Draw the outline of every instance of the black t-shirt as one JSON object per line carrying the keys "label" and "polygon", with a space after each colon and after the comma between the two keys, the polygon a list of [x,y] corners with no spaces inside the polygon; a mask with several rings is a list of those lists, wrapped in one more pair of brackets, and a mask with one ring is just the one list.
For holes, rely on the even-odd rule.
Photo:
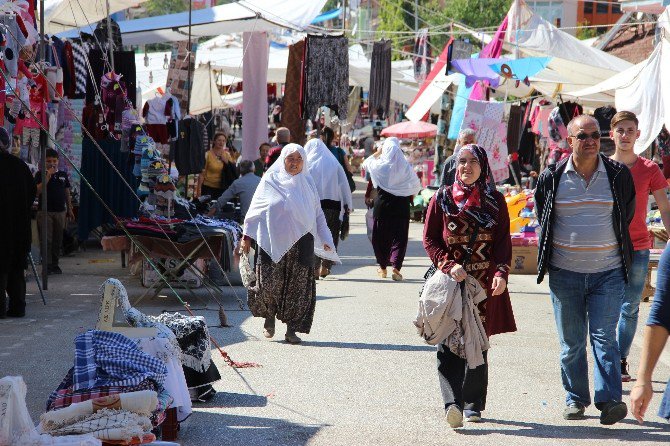
{"label": "black t-shirt", "polygon": [[[70,184],[66,173],[62,171],[58,171],[53,174],[47,185],[47,212],[62,212],[66,210],[66,189],[70,189]],[[35,177],[36,183],[37,185],[41,184],[42,179],[42,175],[40,171],[38,171]],[[42,202],[40,194],[39,199],[39,210],[41,210]]]}

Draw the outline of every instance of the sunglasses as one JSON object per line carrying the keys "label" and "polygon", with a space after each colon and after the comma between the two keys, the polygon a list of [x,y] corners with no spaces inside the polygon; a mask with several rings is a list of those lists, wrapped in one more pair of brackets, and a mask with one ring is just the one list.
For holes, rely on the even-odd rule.
{"label": "sunglasses", "polygon": [[594,132],[590,134],[584,133],[577,133],[579,134],[572,136],[575,138],[579,140],[580,141],[585,141],[585,140],[590,137],[594,140],[599,140],[601,137],[600,132]]}

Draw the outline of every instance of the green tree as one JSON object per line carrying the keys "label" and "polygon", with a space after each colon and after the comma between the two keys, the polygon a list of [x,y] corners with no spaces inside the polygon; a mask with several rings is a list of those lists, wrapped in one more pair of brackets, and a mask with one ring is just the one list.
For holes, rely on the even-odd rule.
{"label": "green tree", "polygon": [[149,16],[156,16],[180,12],[187,11],[188,9],[188,0],[148,0],[144,5],[146,9]]}
{"label": "green tree", "polygon": [[[413,37],[411,34],[399,34],[400,32],[405,33],[414,31],[414,18],[412,14],[414,7],[408,0],[379,0],[379,6],[378,25],[376,31],[376,38],[380,39],[383,38],[392,40],[394,49],[401,50],[408,45],[412,45]],[[393,58],[402,58],[396,52]]]}

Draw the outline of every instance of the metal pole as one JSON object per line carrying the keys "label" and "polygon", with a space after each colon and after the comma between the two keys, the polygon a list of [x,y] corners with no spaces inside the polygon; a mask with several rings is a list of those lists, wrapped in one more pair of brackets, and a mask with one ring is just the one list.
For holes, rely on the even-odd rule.
{"label": "metal pole", "polygon": [[[47,177],[45,132],[40,129],[40,136],[41,170],[41,182],[42,186],[41,199],[42,226],[41,231],[40,251],[42,255],[41,264],[42,286],[44,290],[48,290],[48,275],[49,255],[47,241],[48,236],[47,227],[48,220],[47,201]],[[40,33],[39,60],[44,62],[46,53],[45,42],[45,31],[44,0],[40,0]]]}
{"label": "metal pole", "polygon": [[346,26],[347,10],[348,0],[344,0],[343,7],[343,13],[342,28],[344,32],[346,30]]}
{"label": "metal pole", "polygon": [[190,104],[192,84],[192,61],[194,65],[195,59],[192,54],[192,37],[191,33],[192,29],[192,0],[189,0],[189,18],[188,41],[187,55],[188,57],[188,75],[187,106],[187,115],[190,114]]}
{"label": "metal pole", "polygon": [[415,11],[414,17],[415,23],[414,30],[415,28],[415,33],[418,32],[419,27],[419,23],[418,0],[415,0],[414,3],[414,13]]}
{"label": "metal pole", "polygon": [[113,38],[112,34],[111,19],[111,14],[109,0],[106,0],[107,14],[106,23],[107,21],[107,38],[109,55],[109,59],[112,71],[115,72],[114,55]]}

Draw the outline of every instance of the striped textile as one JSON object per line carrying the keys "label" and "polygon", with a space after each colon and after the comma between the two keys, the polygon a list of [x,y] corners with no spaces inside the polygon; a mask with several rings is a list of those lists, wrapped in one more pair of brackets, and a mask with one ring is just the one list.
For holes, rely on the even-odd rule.
{"label": "striped textile", "polygon": [[86,94],[87,79],[89,74],[87,65],[87,61],[89,50],[94,46],[90,43],[81,41],[79,38],[72,41],[72,46],[74,62],[76,85],[75,94],[80,97]]}
{"label": "striped textile", "polygon": [[613,198],[604,164],[600,158],[597,170],[588,184],[575,170],[570,156],[559,184],[554,205],[555,220],[552,237],[552,255],[549,263],[554,267],[582,273],[594,273],[606,271],[622,266],[618,243],[613,225]]}
{"label": "striped textile", "polygon": [[73,390],[87,389],[98,387],[116,386],[121,387],[137,386],[146,379],[153,379],[159,386],[163,386],[167,373],[167,368],[163,362],[139,350],[136,343],[122,334],[96,330],[90,330],[75,337],[75,358],[73,374]]}

